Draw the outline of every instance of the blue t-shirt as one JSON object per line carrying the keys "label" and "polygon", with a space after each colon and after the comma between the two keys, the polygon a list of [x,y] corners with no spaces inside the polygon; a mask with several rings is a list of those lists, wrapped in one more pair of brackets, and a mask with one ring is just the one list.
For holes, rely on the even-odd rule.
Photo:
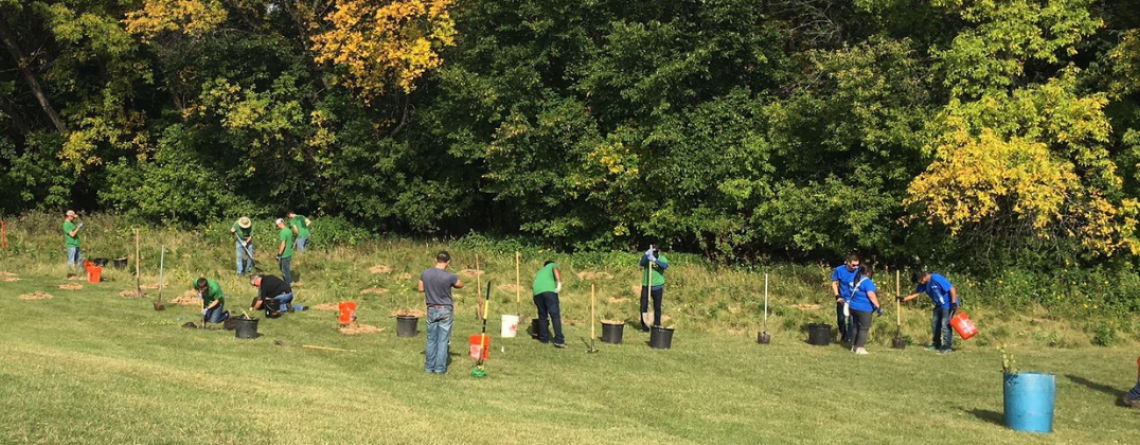
{"label": "blue t-shirt", "polygon": [[832,275],[832,281],[837,281],[839,289],[839,296],[845,299],[850,298],[856,275],[858,273],[858,269],[854,270],[855,271],[848,270],[846,265],[841,265],[835,269]]}
{"label": "blue t-shirt", "polygon": [[876,284],[869,278],[865,277],[861,277],[854,287],[854,293],[849,301],[850,309],[855,311],[870,312],[875,309],[868,294],[870,292],[877,292]]}
{"label": "blue t-shirt", "polygon": [[952,304],[952,298],[949,291],[954,287],[946,278],[939,274],[931,274],[931,277],[927,284],[921,284],[917,286],[915,292],[920,293],[925,292],[930,296],[936,307],[940,307],[944,309],[949,309]]}

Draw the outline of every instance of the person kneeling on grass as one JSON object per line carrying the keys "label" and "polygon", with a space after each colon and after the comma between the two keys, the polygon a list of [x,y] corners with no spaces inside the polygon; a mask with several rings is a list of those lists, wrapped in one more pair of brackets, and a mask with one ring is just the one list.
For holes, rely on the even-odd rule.
{"label": "person kneeling on grass", "polygon": [[945,354],[952,352],[953,331],[950,327],[950,321],[957,309],[960,302],[957,290],[945,277],[939,274],[916,271],[912,274],[912,279],[917,286],[914,292],[908,296],[899,298],[900,302],[904,303],[914,300],[923,292],[927,293],[934,303],[932,319],[932,345],[927,349],[936,350]]}
{"label": "person kneeling on grass", "polygon": [[282,312],[291,312],[308,310],[306,306],[293,304],[293,290],[281,279],[271,275],[259,275],[252,276],[250,281],[251,285],[258,288],[258,295],[251,304],[252,310],[263,310],[268,318],[279,318]]}
{"label": "person kneeling on grass", "polygon": [[202,300],[203,304],[202,315],[203,313],[203,322],[221,323],[228,319],[230,315],[225,309],[225,298],[220,285],[216,281],[202,277],[197,279],[192,285],[192,289],[198,292],[199,296]]}
{"label": "person kneeling on grass", "polygon": [[872,270],[866,265],[860,265],[855,277],[855,283],[852,287],[852,292],[848,297],[853,336],[852,341],[852,351],[860,356],[868,354],[865,347],[874,312],[881,312],[881,307],[877,297],[877,289],[872,279]]}
{"label": "person kneeling on grass", "polygon": [[548,316],[554,330],[554,347],[561,349],[567,348],[563,333],[560,312],[559,294],[562,288],[561,275],[556,262],[546,261],[543,268],[537,273],[533,283],[534,300],[538,314],[538,328],[537,339],[544,344],[550,343],[551,337],[550,326],[548,322]]}

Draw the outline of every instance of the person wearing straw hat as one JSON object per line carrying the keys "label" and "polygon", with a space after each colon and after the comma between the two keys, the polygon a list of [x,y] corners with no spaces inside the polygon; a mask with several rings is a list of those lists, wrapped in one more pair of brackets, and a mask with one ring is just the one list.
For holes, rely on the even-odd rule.
{"label": "person wearing straw hat", "polygon": [[553,326],[554,334],[554,348],[563,349],[567,348],[562,329],[560,310],[559,294],[562,288],[561,275],[558,264],[553,261],[546,261],[542,269],[538,271],[533,283],[534,302],[536,306],[538,315],[538,340],[545,345],[551,341],[550,327]]}
{"label": "person wearing straw hat", "polygon": [[279,240],[280,242],[276,258],[279,264],[282,277],[287,285],[292,285],[291,265],[294,249],[294,235],[291,229],[286,227],[286,223],[284,219],[279,218],[274,222],[279,231]]}
{"label": "person wearing straw hat", "polygon": [[945,354],[951,353],[954,333],[950,326],[950,321],[960,304],[960,299],[956,287],[941,274],[920,271],[916,270],[912,275],[912,280],[916,285],[915,291],[906,297],[898,297],[901,304],[914,300],[923,292],[927,293],[934,303],[932,319],[932,344],[927,348]]}
{"label": "person wearing straw hat", "polygon": [[81,223],[76,224],[77,216],[76,211],[68,210],[65,215],[65,220],[62,226],[68,257],[67,264],[69,271],[75,268],[81,267],[82,263],[81,243],[79,233],[83,226]]}
{"label": "person wearing straw hat", "polygon": [[236,221],[231,228],[231,233],[233,233],[235,238],[236,251],[237,273],[240,276],[253,272],[254,247],[252,241],[252,223],[250,218],[243,216]]}

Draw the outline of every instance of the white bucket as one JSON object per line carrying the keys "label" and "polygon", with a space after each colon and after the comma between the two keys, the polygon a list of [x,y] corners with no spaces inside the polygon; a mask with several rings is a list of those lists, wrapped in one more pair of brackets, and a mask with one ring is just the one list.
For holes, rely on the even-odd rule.
{"label": "white bucket", "polygon": [[501,316],[501,338],[512,338],[516,337],[518,331],[519,315],[509,315],[505,314]]}

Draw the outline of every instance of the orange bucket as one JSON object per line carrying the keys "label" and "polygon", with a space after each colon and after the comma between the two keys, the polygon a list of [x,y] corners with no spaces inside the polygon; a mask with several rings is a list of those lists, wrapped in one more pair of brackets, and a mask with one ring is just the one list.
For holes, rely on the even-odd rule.
{"label": "orange bucket", "polygon": [[[484,336],[480,334],[470,335],[469,341],[470,347],[470,356],[474,359],[478,359],[481,352],[483,360],[487,360],[489,357],[490,344],[491,340],[490,336]],[[480,338],[485,339],[481,345]]]}
{"label": "orange bucket", "polygon": [[99,283],[101,280],[101,274],[103,270],[103,267],[97,266],[91,266],[87,269],[89,277],[89,283]]}
{"label": "orange bucket", "polygon": [[974,323],[969,319],[968,314],[964,312],[960,312],[951,319],[950,324],[963,340],[968,340],[977,335],[978,331]]}
{"label": "orange bucket", "polygon": [[340,302],[338,306],[339,310],[339,320],[340,324],[349,324],[356,320],[356,303],[351,301],[347,301],[343,302]]}

